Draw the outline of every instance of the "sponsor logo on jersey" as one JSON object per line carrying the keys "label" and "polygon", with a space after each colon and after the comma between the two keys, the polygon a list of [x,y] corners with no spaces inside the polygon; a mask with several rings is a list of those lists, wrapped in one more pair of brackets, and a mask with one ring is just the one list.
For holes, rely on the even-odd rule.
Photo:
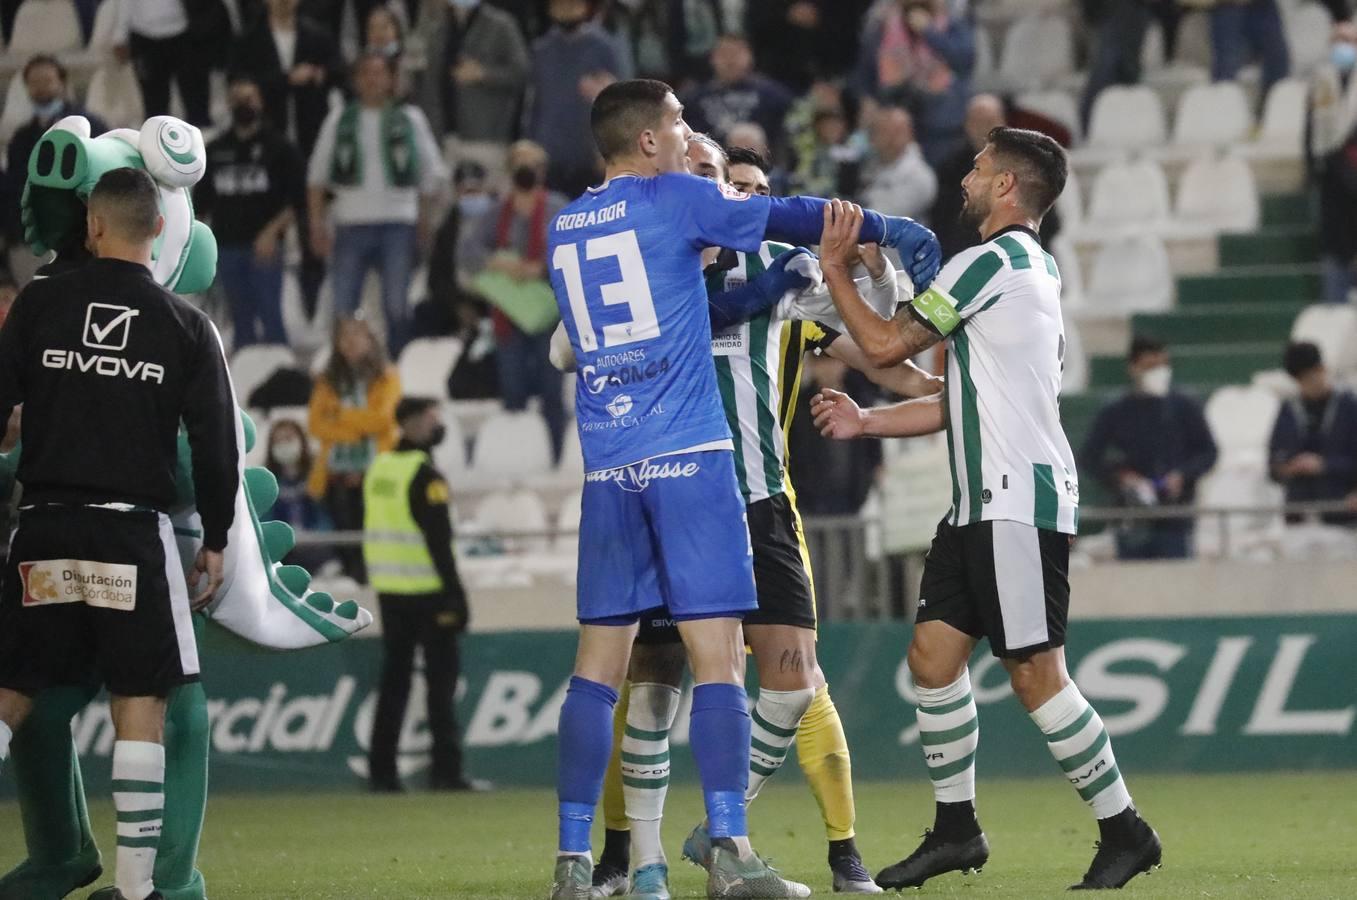
{"label": "sponsor logo on jersey", "polygon": [[748,328],[742,323],[730,327],[713,335],[711,346],[713,355],[723,356],[740,355],[748,352]]}
{"label": "sponsor logo on jersey", "polygon": [[987,488],[982,490],[981,497],[983,504],[988,504],[992,501],[993,497],[991,490]]}
{"label": "sponsor logo on jersey", "polygon": [[640,353],[638,359],[633,362],[619,364],[612,371],[600,372],[597,365],[588,365],[581,367],[580,374],[590,394],[600,394],[608,386],[624,386],[641,383],[662,376],[670,370],[672,364],[667,356],[655,361],[645,361],[644,353]]}
{"label": "sponsor logo on jersey", "polygon": [[67,559],[20,562],[19,570],[23,588],[22,605],[27,606],[79,603],[101,608],[129,611],[135,608],[137,585],[137,567],[133,565]]}
{"label": "sponsor logo on jersey", "polygon": [[649,460],[619,468],[586,473],[586,482],[613,482],[626,491],[637,493],[645,490],[653,480],[690,478],[700,471],[700,463],[662,457],[659,461]]}
{"label": "sponsor logo on jersey", "polygon": [[739,202],[748,200],[751,196],[728,184],[718,182],[717,186],[721,193],[726,199]]}
{"label": "sponsor logo on jersey", "polygon": [[635,403],[629,395],[619,395],[608,402],[605,406],[612,418],[593,421],[581,421],[579,425],[581,432],[589,433],[610,430],[630,428],[639,425],[652,417],[667,414],[663,403],[657,403],[646,413],[639,415],[630,414]]}
{"label": "sponsor logo on jersey", "polygon": [[633,403],[632,399],[629,395],[623,394],[615,397],[606,404],[606,408],[610,415],[615,419],[619,419],[625,416],[633,409]]}
{"label": "sponsor logo on jersey", "polygon": [[101,350],[120,351],[125,349],[129,340],[131,321],[139,315],[140,311],[127,306],[94,302],[88,305],[82,340],[86,347]]}

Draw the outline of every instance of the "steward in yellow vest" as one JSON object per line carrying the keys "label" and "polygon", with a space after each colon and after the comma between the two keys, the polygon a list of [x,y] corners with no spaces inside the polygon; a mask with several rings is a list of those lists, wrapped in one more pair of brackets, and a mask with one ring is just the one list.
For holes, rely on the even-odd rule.
{"label": "steward in yellow vest", "polygon": [[396,768],[398,743],[408,701],[416,646],[423,647],[428,706],[428,725],[433,740],[431,788],[462,791],[474,787],[463,775],[460,737],[454,710],[454,692],[459,673],[458,637],[468,625],[468,606],[455,564],[447,483],[434,467],[430,453],[445,437],[438,401],[430,398],[402,398],[395,411],[402,438],[394,449],[378,454],[366,473],[363,485],[365,508],[364,551],[370,582],[378,594],[385,654],[369,756],[369,780],[373,791],[391,792],[403,790]]}

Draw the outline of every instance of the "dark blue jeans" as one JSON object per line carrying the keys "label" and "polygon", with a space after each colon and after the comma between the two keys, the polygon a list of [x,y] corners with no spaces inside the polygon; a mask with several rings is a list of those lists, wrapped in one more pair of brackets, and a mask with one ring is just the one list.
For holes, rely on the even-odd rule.
{"label": "dark blue jeans", "polygon": [[409,287],[416,260],[416,229],[414,225],[401,223],[342,225],[336,227],[330,271],[336,316],[350,316],[360,307],[363,285],[368,271],[374,267],[379,270],[383,308],[386,321],[388,350],[394,360],[407,341],[409,313]]}
{"label": "dark blue jeans", "polygon": [[234,345],[235,349],[257,343],[286,344],[287,340],[281,309],[283,281],[283,269],[281,255],[272,263],[263,264],[257,261],[251,245],[219,246],[217,268],[217,276],[230,304],[235,332]]}
{"label": "dark blue jeans", "polygon": [[529,335],[514,327],[508,338],[502,338],[497,346],[496,357],[501,397],[507,409],[513,411],[525,409],[529,397],[540,396],[542,413],[550,432],[554,459],[559,461],[566,420],[562,393],[563,375],[549,363],[551,329],[537,335]]}
{"label": "dark blue jeans", "polygon": [[1232,80],[1256,55],[1261,61],[1263,97],[1271,86],[1288,75],[1290,62],[1282,19],[1275,0],[1251,0],[1245,4],[1221,3],[1211,10],[1211,37],[1213,49],[1212,78],[1216,81]]}

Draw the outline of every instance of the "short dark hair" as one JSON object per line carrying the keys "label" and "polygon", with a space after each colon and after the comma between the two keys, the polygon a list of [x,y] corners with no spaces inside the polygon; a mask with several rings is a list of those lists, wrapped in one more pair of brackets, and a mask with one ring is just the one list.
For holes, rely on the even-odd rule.
{"label": "short dark hair", "polygon": [[750,165],[756,167],[766,175],[769,171],[770,165],[767,159],[760,153],[752,148],[742,147],[730,147],[725,149],[729,165]]}
{"label": "short dark hair", "polygon": [[412,419],[422,415],[432,408],[436,408],[439,404],[438,400],[425,396],[405,396],[400,399],[395,410],[395,416],[397,424],[402,426]]}
{"label": "short dark hair", "polygon": [[155,183],[145,169],[122,167],[110,170],[100,177],[88,198],[88,208],[96,214],[107,219],[119,236],[131,241],[151,240],[156,236],[157,220],[160,215],[159,192]]}
{"label": "short dark hair", "polygon": [[1132,337],[1127,357],[1129,362],[1134,363],[1143,356],[1167,352],[1167,347],[1163,342],[1152,336],[1141,334],[1137,334]]}
{"label": "short dark hair", "polygon": [[657,127],[664,98],[674,92],[669,85],[661,81],[650,79],[633,79],[613,83],[600,92],[593,102],[591,113],[591,128],[597,148],[605,161],[631,153],[638,134],[649,128]]}
{"label": "short dark hair", "polygon": [[68,81],[67,71],[63,64],[52,54],[40,53],[31,57],[24,65],[21,75],[22,80],[26,82],[28,75],[33,68],[44,65],[50,66],[54,68],[63,84]]}
{"label": "short dark hair", "polygon": [[1028,211],[1038,217],[1045,216],[1063,191],[1068,175],[1068,158],[1062,146],[1048,135],[1035,131],[1000,126],[991,130],[987,139],[1004,166],[1013,171],[1018,180],[1019,193]]}
{"label": "short dark hair", "polygon": [[1293,378],[1298,378],[1304,374],[1323,365],[1322,355],[1320,349],[1315,343],[1308,341],[1289,342],[1284,352],[1282,365],[1285,371]]}

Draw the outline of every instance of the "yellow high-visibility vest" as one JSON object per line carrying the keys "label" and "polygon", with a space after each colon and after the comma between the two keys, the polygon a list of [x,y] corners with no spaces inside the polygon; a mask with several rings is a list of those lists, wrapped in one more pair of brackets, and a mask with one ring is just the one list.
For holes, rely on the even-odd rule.
{"label": "yellow high-visibility vest", "polygon": [[430,458],[423,450],[381,452],[368,469],[363,484],[365,508],[363,549],[371,586],[380,594],[427,594],[439,592],[444,588],[428,549],[424,535],[413,516],[409,501],[410,487],[419,469]]}

